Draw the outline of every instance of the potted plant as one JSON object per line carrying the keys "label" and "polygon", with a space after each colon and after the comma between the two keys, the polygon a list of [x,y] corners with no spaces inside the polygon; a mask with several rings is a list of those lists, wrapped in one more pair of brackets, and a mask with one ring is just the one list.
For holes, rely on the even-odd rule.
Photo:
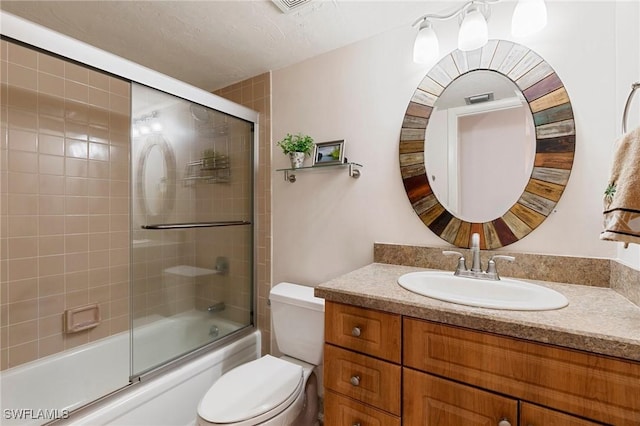
{"label": "potted plant", "polygon": [[297,168],[302,167],[304,160],[307,155],[311,155],[312,150],[314,146],[313,138],[307,135],[300,133],[293,135],[288,133],[284,138],[276,144],[283,150],[284,154],[288,154],[290,158],[292,168]]}

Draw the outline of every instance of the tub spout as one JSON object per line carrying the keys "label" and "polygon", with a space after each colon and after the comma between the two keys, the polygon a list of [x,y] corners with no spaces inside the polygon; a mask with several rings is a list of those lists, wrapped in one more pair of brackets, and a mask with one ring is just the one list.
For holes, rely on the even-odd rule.
{"label": "tub spout", "polygon": [[226,307],[224,302],[219,302],[209,306],[207,309],[208,312],[213,313],[224,311]]}

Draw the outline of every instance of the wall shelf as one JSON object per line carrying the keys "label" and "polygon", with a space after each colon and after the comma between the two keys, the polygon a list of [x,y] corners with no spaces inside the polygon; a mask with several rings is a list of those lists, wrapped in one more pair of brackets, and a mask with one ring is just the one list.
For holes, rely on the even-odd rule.
{"label": "wall shelf", "polygon": [[314,170],[321,170],[331,169],[346,168],[350,177],[355,178],[359,178],[361,174],[360,168],[364,166],[357,163],[351,162],[338,164],[317,166],[308,166],[296,168],[289,168],[277,169],[278,172],[283,172],[284,180],[292,183],[296,182],[296,173],[305,171]]}

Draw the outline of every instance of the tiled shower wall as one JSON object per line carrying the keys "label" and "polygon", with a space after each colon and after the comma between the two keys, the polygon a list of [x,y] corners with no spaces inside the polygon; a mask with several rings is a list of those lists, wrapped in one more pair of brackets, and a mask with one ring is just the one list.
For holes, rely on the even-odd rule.
{"label": "tiled shower wall", "polygon": [[[128,83],[113,77],[2,39],[0,43],[1,60],[0,187],[1,226],[0,233],[0,350],[1,368],[5,369],[128,329],[129,325],[129,158],[130,88]],[[72,334],[64,334],[62,318],[65,310],[90,303],[99,303],[102,323],[94,329]]]}
{"label": "tiled shower wall", "polygon": [[[228,273],[220,275],[198,277],[196,281],[196,308],[203,310],[219,302],[225,302],[225,310],[217,315],[239,323],[249,324],[252,307],[252,266],[251,261],[252,249],[251,226],[236,226],[206,229],[196,232],[196,266],[208,269],[215,268],[216,258],[223,258],[228,264]],[[228,156],[231,165],[229,182],[217,183],[196,183],[193,187],[196,203],[196,221],[211,221],[246,220],[250,217],[252,205],[251,188],[253,173],[251,149],[251,125],[241,120],[218,113],[219,120],[213,120],[213,137],[200,137],[198,143],[199,151],[209,148]]]}
{"label": "tiled shower wall", "polygon": [[265,73],[260,75],[232,85],[214,92],[218,95],[259,112],[259,160],[257,171],[256,199],[257,221],[256,231],[257,235],[257,282],[258,290],[257,313],[257,324],[262,334],[262,354],[270,353],[271,329],[271,313],[268,304],[269,292],[271,288],[271,149],[271,73]]}

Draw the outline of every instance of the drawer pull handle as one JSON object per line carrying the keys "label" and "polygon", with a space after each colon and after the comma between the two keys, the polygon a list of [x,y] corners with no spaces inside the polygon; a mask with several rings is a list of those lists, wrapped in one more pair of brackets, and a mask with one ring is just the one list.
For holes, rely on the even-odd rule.
{"label": "drawer pull handle", "polygon": [[[351,377],[350,382],[353,386],[359,386],[360,382],[360,377],[356,375]],[[507,426],[505,425],[498,425],[501,426]]]}
{"label": "drawer pull handle", "polygon": [[498,426],[511,426],[511,423],[505,418],[503,418],[498,424]]}
{"label": "drawer pull handle", "polygon": [[361,335],[361,331],[360,327],[356,326],[355,328],[354,326],[351,332],[352,336],[357,337],[359,337]]}
{"label": "drawer pull handle", "polygon": [[361,426],[361,424],[359,423],[355,423],[351,426]]}

